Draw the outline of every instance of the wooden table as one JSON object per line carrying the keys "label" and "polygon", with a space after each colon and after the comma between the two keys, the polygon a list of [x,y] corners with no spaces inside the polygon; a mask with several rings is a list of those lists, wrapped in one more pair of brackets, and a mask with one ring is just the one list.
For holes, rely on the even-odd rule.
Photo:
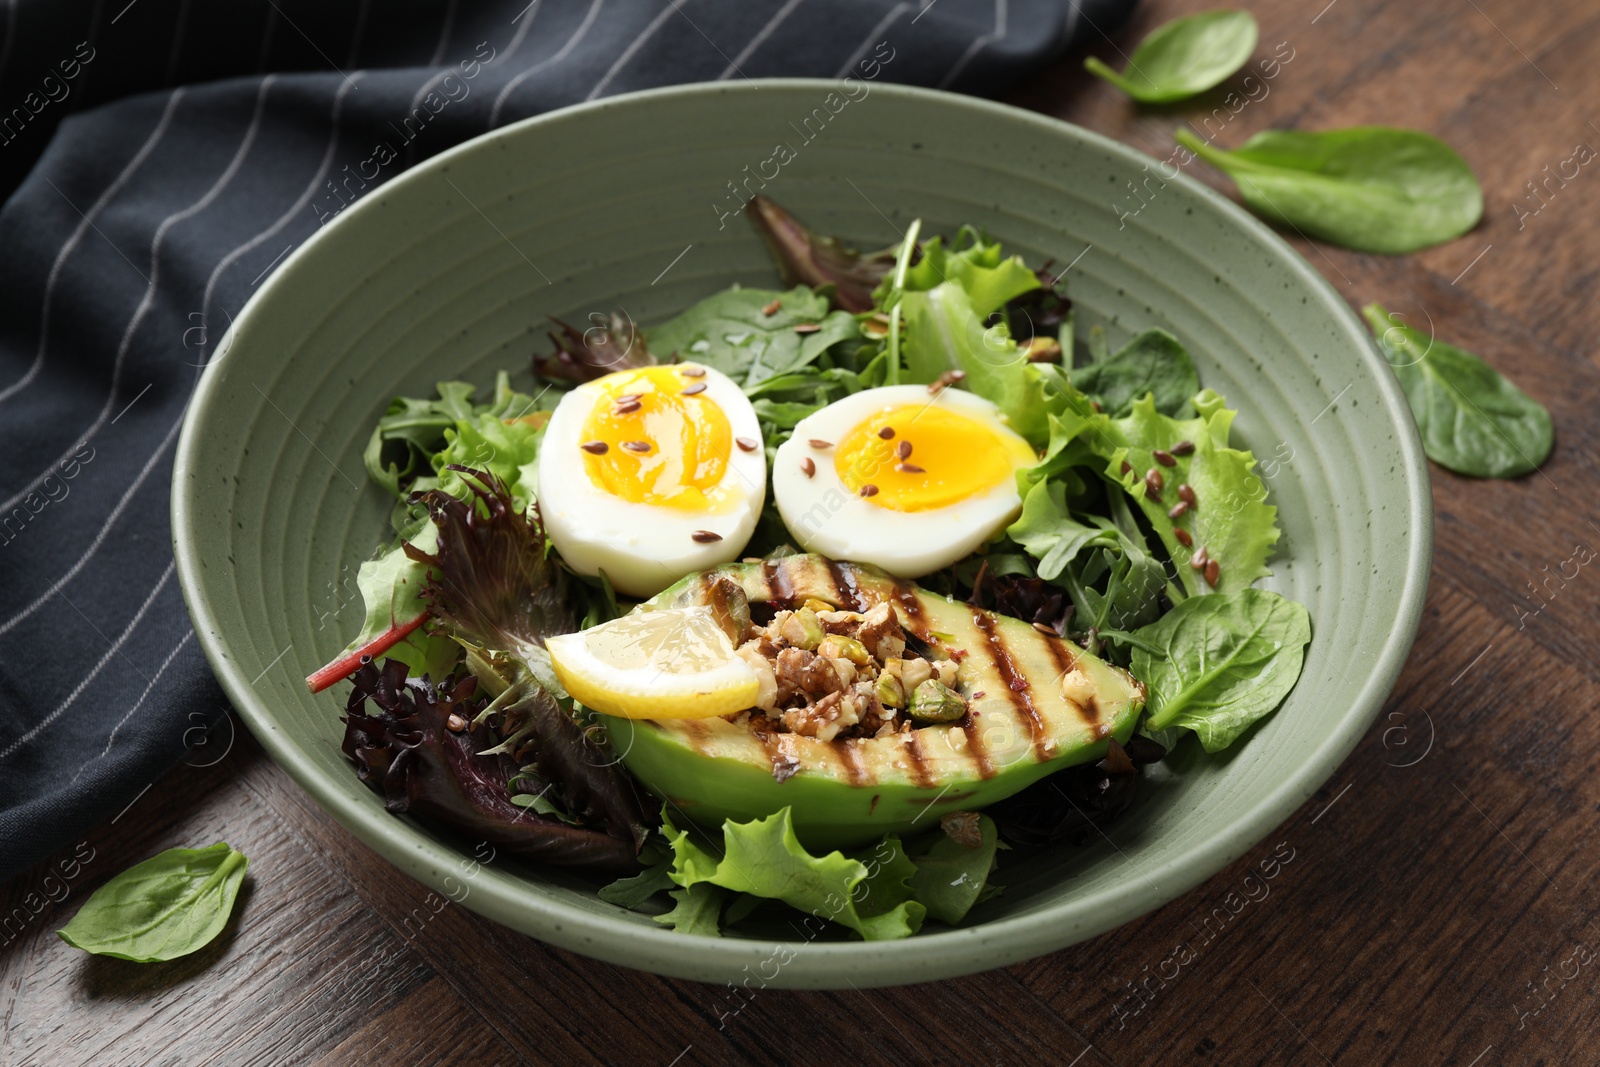
{"label": "wooden table", "polygon": [[[1390,259],[1295,243],[1353,304],[1378,299],[1492,361],[1553,411],[1557,449],[1542,472],[1516,482],[1477,483],[1434,469],[1437,554],[1421,635],[1385,712],[1322,792],[1251,853],[1198,889],[1120,930],[1029,963],[940,984],[861,992],[760,992],[722,1028],[728,990],[629,971],[549,948],[429,895],[329,819],[240,731],[228,756],[212,767],[180,766],[75,850],[90,860],[0,958],[0,1063],[21,1063],[834,1063],[1554,1064],[1600,1062],[1592,877],[1600,856],[1600,788],[1591,772],[1600,756],[1600,567],[1580,565],[1594,557],[1600,338],[1600,166],[1552,181],[1580,144],[1600,145],[1600,20],[1585,0],[1517,4],[1506,0],[1259,0],[1260,54],[1292,55],[1272,81],[1161,112],[1140,111],[1067,58],[1013,95],[1014,102],[1100,130],[1164,159],[1175,124],[1205,121],[1226,148],[1269,126],[1315,129],[1383,122],[1441,135],[1471,162],[1486,190],[1486,220],[1469,236],[1419,255]],[[229,932],[197,956],[145,967],[71,951],[52,934],[97,883],[156,850],[226,839],[250,855],[254,876]],[[1162,0],[1096,52],[1114,61],[1156,23],[1204,5]],[[1275,855],[1283,862],[1265,898],[1229,913],[1247,871]],[[1204,945],[1163,988],[1133,992],[1185,940]],[[0,914],[7,914],[75,849],[0,889]],[[1205,943],[1196,932],[1218,907],[1230,920]]]}

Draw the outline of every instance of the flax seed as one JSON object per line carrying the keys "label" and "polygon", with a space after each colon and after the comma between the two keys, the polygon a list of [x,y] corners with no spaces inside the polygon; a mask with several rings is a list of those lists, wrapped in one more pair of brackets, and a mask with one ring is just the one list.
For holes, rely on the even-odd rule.
{"label": "flax seed", "polygon": [[794,326],[794,331],[799,334],[810,334],[820,331],[821,327],[819,324],[811,323],[802,323]]}
{"label": "flax seed", "polygon": [[1175,520],[1179,518],[1188,510],[1189,506],[1187,502],[1181,501],[1168,510],[1167,514],[1169,518]]}
{"label": "flax seed", "polygon": [[801,460],[800,466],[804,475],[809,478],[813,476],[815,472],[815,464],[810,457],[806,457]]}
{"label": "flax seed", "polygon": [[897,463],[895,469],[903,473],[918,474],[925,473],[925,469],[919,466],[908,463]]}
{"label": "flax seed", "polygon": [[704,392],[707,388],[706,382],[697,382],[681,390],[681,395],[687,396],[694,395]]}
{"label": "flax seed", "polygon": [[691,535],[692,539],[697,543],[705,544],[714,543],[722,540],[722,536],[712,531],[706,530],[696,530]]}
{"label": "flax seed", "polygon": [[1146,474],[1144,480],[1151,495],[1158,499],[1164,486],[1164,478],[1157,469],[1151,468]]}
{"label": "flax seed", "polygon": [[755,452],[759,447],[759,441],[745,437],[738,437],[735,440],[738,447],[745,452]]}
{"label": "flax seed", "polygon": [[679,370],[683,376],[691,378],[700,378],[704,377],[706,373],[705,368],[691,365],[686,365]]}
{"label": "flax seed", "polygon": [[1176,460],[1170,452],[1160,449],[1155,449],[1152,454],[1157,463],[1170,469],[1176,465]]}
{"label": "flax seed", "polygon": [[913,450],[910,442],[905,440],[901,440],[896,449],[897,457],[902,460],[908,459]]}
{"label": "flax seed", "polygon": [[763,307],[762,312],[764,316],[770,316],[774,314],[781,308],[782,304],[781,299],[775,299]]}
{"label": "flax seed", "polygon": [[621,447],[632,452],[639,453],[647,453],[652,450],[650,443],[645,441],[630,441],[623,442]]}
{"label": "flax seed", "polygon": [[895,438],[895,432],[893,428],[889,426],[884,426],[878,431],[878,435],[881,439],[888,440]]}
{"label": "flax seed", "polygon": [[1183,440],[1176,443],[1170,451],[1173,456],[1186,456],[1192,454],[1195,450],[1195,446],[1193,442],[1189,440]]}
{"label": "flax seed", "polygon": [[1218,560],[1211,559],[1206,563],[1205,570],[1205,576],[1207,583],[1213,587],[1217,587],[1220,574],[1220,565]]}
{"label": "flax seed", "polygon": [[581,449],[591,454],[598,455],[603,455],[610,449],[605,441],[599,440],[591,440],[580,445]]}
{"label": "flax seed", "polygon": [[861,486],[858,492],[861,497],[865,498],[869,498],[876,495],[879,491],[875,485],[869,483]]}
{"label": "flax seed", "polygon": [[1187,547],[1192,547],[1193,543],[1192,537],[1187,530],[1180,528],[1175,528],[1174,533],[1175,538],[1183,545]]}
{"label": "flax seed", "polygon": [[1180,499],[1192,508],[1197,508],[1197,499],[1194,491],[1192,487],[1186,483],[1179,485],[1177,492]]}
{"label": "flax seed", "polygon": [[1203,570],[1208,562],[1208,555],[1206,546],[1202,546],[1192,556],[1190,562],[1191,568],[1197,571]]}
{"label": "flax seed", "polygon": [[812,449],[825,450],[833,447],[833,443],[829,441],[821,439],[809,439],[808,443]]}

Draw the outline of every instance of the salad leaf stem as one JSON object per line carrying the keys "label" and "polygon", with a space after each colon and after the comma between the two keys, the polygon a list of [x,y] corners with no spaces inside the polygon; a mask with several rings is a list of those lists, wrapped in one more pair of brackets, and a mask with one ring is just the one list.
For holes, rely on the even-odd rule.
{"label": "salad leaf stem", "polygon": [[306,677],[306,683],[311,693],[319,693],[347,678],[361,667],[364,661],[375,660],[379,658],[421,626],[430,616],[430,612],[425,611],[410,620],[391,624],[390,628],[367,643],[325,665]]}
{"label": "salad leaf stem", "polygon": [[914,219],[910,225],[897,255],[890,291],[882,303],[892,303],[889,313],[890,319],[887,341],[888,356],[886,385],[898,385],[900,380],[900,344],[902,309],[898,296],[904,288],[911,255],[915,248],[921,225],[921,219]]}

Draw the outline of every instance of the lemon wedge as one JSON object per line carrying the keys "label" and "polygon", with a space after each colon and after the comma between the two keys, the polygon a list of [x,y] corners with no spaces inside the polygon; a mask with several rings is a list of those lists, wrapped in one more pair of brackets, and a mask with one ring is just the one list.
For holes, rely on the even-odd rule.
{"label": "lemon wedge", "polygon": [[577,633],[548,638],[546,644],[556,675],[575,700],[604,714],[636,719],[684,719],[722,716],[753,707],[760,687],[755,671],[738,656],[729,638],[706,606],[640,611]]}

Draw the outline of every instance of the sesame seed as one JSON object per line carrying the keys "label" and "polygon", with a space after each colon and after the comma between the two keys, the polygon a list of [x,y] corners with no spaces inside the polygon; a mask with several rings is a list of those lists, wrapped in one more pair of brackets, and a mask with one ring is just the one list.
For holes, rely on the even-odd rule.
{"label": "sesame seed", "polygon": [[602,455],[606,453],[609,447],[605,441],[599,440],[591,440],[580,445],[581,449],[591,454],[598,455]]}
{"label": "sesame seed", "polygon": [[897,463],[895,469],[900,472],[912,474],[918,474],[925,473],[925,469],[914,464],[906,463]]}
{"label": "sesame seed", "polygon": [[1175,456],[1186,456],[1192,454],[1195,450],[1195,446],[1193,442],[1189,440],[1183,440],[1176,443],[1170,451]]}
{"label": "sesame seed", "polygon": [[800,466],[802,471],[807,478],[812,477],[815,472],[815,464],[810,457],[806,457],[801,460]]}
{"label": "sesame seed", "polygon": [[622,443],[621,447],[627,450],[637,453],[646,453],[652,450],[649,442],[643,441],[628,441]]}
{"label": "sesame seed", "polygon": [[1146,473],[1144,481],[1151,496],[1158,498],[1164,486],[1164,478],[1157,469],[1152,468]]}
{"label": "sesame seed", "polygon": [[865,498],[869,498],[876,495],[879,491],[875,485],[869,483],[861,486],[858,492],[861,497]]}
{"label": "sesame seed", "polygon": [[822,439],[810,439],[808,443],[812,449],[825,450],[833,447],[833,443]]}
{"label": "sesame seed", "polygon": [[735,440],[738,447],[745,452],[755,452],[759,447],[759,442],[753,439],[745,437],[737,437]]}
{"label": "sesame seed", "polygon": [[774,314],[781,308],[782,304],[781,299],[774,299],[763,307],[762,312],[764,316],[770,316]]}
{"label": "sesame seed", "polygon": [[1187,530],[1177,527],[1174,531],[1175,538],[1183,545],[1187,547],[1192,547],[1193,541],[1192,537]]}
{"label": "sesame seed", "polygon": [[1197,508],[1197,501],[1195,493],[1191,486],[1186,483],[1180,485],[1177,491],[1181,500],[1186,503],[1192,508]]}
{"label": "sesame seed", "polygon": [[899,459],[903,460],[908,459],[912,452],[912,445],[909,441],[901,440],[896,449],[896,453]]}
{"label": "sesame seed", "polygon": [[794,332],[801,334],[810,334],[820,331],[821,327],[819,324],[811,323],[802,323],[794,326]]}
{"label": "sesame seed", "polygon": [[1214,587],[1217,586],[1220,575],[1220,562],[1214,559],[1209,559],[1205,567],[1205,576],[1207,583]]}
{"label": "sesame seed", "polygon": [[1176,460],[1170,452],[1160,449],[1155,449],[1152,454],[1156,462],[1166,467],[1171,468],[1176,465]]}
{"label": "sesame seed", "polygon": [[1167,514],[1169,518],[1175,520],[1179,518],[1188,510],[1189,506],[1187,502],[1181,501],[1168,510]]}
{"label": "sesame seed", "polygon": [[706,530],[697,530],[692,532],[691,537],[695,542],[703,544],[714,543],[722,540],[722,536],[712,531]]}
{"label": "sesame seed", "polygon": [[878,431],[878,435],[881,439],[888,440],[895,438],[895,432],[893,428],[889,426],[884,426]]}
{"label": "sesame seed", "polygon": [[707,388],[707,383],[701,381],[688,386],[681,391],[681,395],[687,396],[694,395],[704,392]]}

